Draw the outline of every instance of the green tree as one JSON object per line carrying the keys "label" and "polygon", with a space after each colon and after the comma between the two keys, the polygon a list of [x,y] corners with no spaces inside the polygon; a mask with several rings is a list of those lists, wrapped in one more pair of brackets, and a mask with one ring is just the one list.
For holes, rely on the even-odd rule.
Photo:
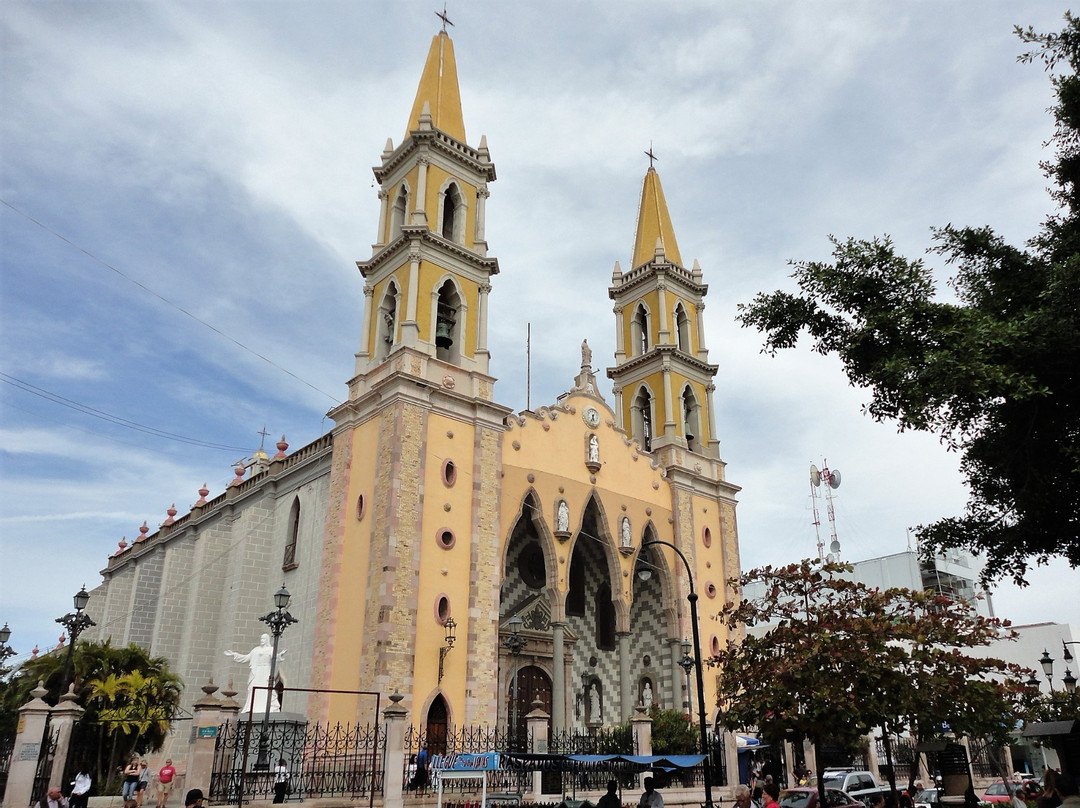
{"label": "green tree", "polygon": [[651,741],[652,753],[658,755],[674,755],[693,754],[699,752],[700,742],[699,730],[688,714],[680,710],[662,709],[654,702],[649,709],[649,715],[652,721],[651,732]]}
{"label": "green tree", "polygon": [[970,492],[966,512],[919,528],[919,538],[928,552],[961,546],[986,557],[985,581],[1007,574],[1022,585],[1029,565],[1060,554],[1074,567],[1080,565],[1080,525],[1075,506],[1080,493],[1080,296],[1080,22],[1066,13],[1066,28],[1055,35],[1016,30],[1022,39],[1038,48],[1020,57],[1021,61],[1043,60],[1048,70],[1065,69],[1051,79],[1056,91],[1056,160],[1043,164],[1061,206],[1023,250],[1007,244],[989,228],[947,226],[934,230],[931,252],[956,269],[950,282],[956,301],[939,300],[931,267],[897,255],[888,237],[865,240],[832,238],[832,262],[792,262],[797,290],[760,294],[740,308],[740,323],[764,331],[766,353],[794,347],[802,333],[810,335],[816,352],[838,356],[851,383],[870,389],[867,411],[875,420],[895,420],[901,429],[933,431],[958,452]]}
{"label": "green tree", "polygon": [[[1030,672],[997,659],[966,655],[961,650],[985,645],[1007,634],[1007,623],[978,617],[966,605],[927,593],[902,589],[874,590],[843,576],[851,572],[850,565],[804,561],[797,564],[751,570],[731,582],[740,592],[748,585],[761,585],[762,597],[727,603],[718,617],[731,629],[750,629],[742,641],[732,641],[708,664],[720,667],[719,690],[722,722],[731,730],[755,728],[770,743],[807,740],[818,750],[827,742],[853,751],[866,733],[879,729],[886,735],[910,728],[923,738],[934,736],[946,721],[955,733],[989,738],[1003,745],[1030,690],[1022,683]],[[824,757],[819,754],[818,788],[823,790]]]}
{"label": "green tree", "polygon": [[[173,717],[178,707],[183,685],[164,657],[152,657],[134,643],[120,649],[107,640],[103,642],[79,642],[73,652],[71,677],[78,703],[86,710],[73,732],[72,750],[82,757],[75,764],[89,766],[94,774],[95,790],[103,794],[121,762],[132,756],[160,749],[171,728]],[[0,726],[15,722],[18,708],[29,700],[29,692],[42,680],[48,692],[44,699],[56,704],[66,654],[63,650],[26,661],[11,677],[0,694]]]}

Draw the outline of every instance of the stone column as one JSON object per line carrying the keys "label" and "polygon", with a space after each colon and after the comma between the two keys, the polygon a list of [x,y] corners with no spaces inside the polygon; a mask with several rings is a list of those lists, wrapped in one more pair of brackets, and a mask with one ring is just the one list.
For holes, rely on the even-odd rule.
{"label": "stone column", "polygon": [[631,681],[630,664],[630,632],[617,632],[619,672],[619,686],[620,690],[619,697],[619,721],[627,720],[631,715],[636,698],[636,682]]}
{"label": "stone column", "polygon": [[727,787],[733,787],[739,783],[739,769],[737,735],[733,732],[725,732],[726,736],[724,747],[724,752],[727,771]]}
{"label": "stone column", "polygon": [[390,698],[391,706],[382,711],[386,726],[385,752],[383,778],[383,808],[403,808],[403,775],[406,750],[404,746],[405,722],[409,711],[399,705],[404,697],[395,692]]}
{"label": "stone column", "polygon": [[[406,296],[405,315],[400,325],[401,343],[410,347],[415,347],[419,338],[419,326],[417,321],[419,270],[421,259],[420,248],[414,245],[409,254],[409,263],[408,288],[405,292]],[[400,297],[397,316],[400,316]],[[433,335],[429,335],[429,339],[433,342]]]}
{"label": "stone column", "polygon": [[378,193],[378,197],[380,201],[380,209],[377,238],[374,246],[379,247],[387,243],[386,238],[386,226],[389,203],[388,204],[389,193],[384,189],[380,189]]}
{"label": "stone column", "polygon": [[487,256],[486,227],[486,200],[491,195],[486,182],[480,185],[477,191],[477,204],[474,235],[474,247],[479,254],[483,256]]}
{"label": "stone column", "polygon": [[[487,338],[489,294],[493,287],[488,283],[482,283],[478,286],[479,300],[479,311],[477,325],[476,354],[488,356]],[[486,365],[483,372],[487,372]]]}
{"label": "stone column", "polygon": [[83,708],[77,704],[77,698],[74,692],[74,682],[69,687],[69,691],[61,697],[58,705],[53,709],[50,724],[50,731],[56,735],[57,739],[55,751],[48,783],[49,787],[60,787],[66,791],[66,785],[63,781],[64,772],[70,750],[72,733],[74,725],[81,717],[84,712]]}
{"label": "stone column", "polygon": [[[526,719],[529,736],[533,739],[530,751],[534,754],[546,754],[549,748],[548,735],[549,715],[542,710],[542,704],[539,700],[532,703],[533,709],[527,714]],[[532,775],[531,792],[531,799],[538,802],[541,798],[542,784],[542,772],[534,771]]]}
{"label": "stone column", "polygon": [[[672,637],[667,640],[669,652],[670,669],[673,683],[670,694],[671,702],[665,705],[666,708],[682,710],[685,690],[685,672],[678,663],[681,658],[681,640],[677,637]],[[689,700],[689,693],[686,693],[685,700]]]}
{"label": "stone column", "polygon": [[875,737],[873,733],[868,733],[865,737],[867,744],[867,759],[868,769],[880,785],[883,781],[880,772],[880,763],[877,751],[877,745]]}
{"label": "stone column", "polygon": [[[651,734],[651,720],[643,706],[638,705],[635,711],[635,715],[630,719],[634,743],[634,755],[647,756],[652,755]],[[643,789],[643,776],[638,777],[638,787]]]}
{"label": "stone column", "polygon": [[[553,679],[552,696],[552,729],[557,732],[564,731],[566,722],[566,685],[565,662],[564,633],[565,622],[551,621],[553,649],[552,664]],[[545,740],[547,730],[545,726]]]}
{"label": "stone column", "polygon": [[30,803],[37,764],[40,752],[47,717],[51,708],[42,698],[47,692],[41,681],[30,694],[33,698],[19,709],[17,732],[14,742],[3,804],[3,808],[25,808]]}
{"label": "stone column", "polygon": [[221,702],[214,694],[219,688],[210,680],[201,689],[205,695],[194,703],[192,726],[193,740],[189,747],[185,771],[184,787],[189,788],[199,788],[209,797],[215,751],[221,720]]}

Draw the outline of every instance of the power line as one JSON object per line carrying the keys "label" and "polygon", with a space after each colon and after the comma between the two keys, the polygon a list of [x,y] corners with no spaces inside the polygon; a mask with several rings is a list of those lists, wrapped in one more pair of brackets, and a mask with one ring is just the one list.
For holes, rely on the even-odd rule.
{"label": "power line", "polygon": [[81,413],[130,429],[173,441],[210,449],[247,452],[247,448],[220,444],[187,437],[148,426],[96,409],[56,394],[0,371],[0,381],[1,381],[31,394]]}
{"label": "power line", "polygon": [[341,404],[339,399],[281,366],[262,354],[256,351],[155,291],[141,282],[131,277],[116,267],[87,250],[0,197],[0,203],[24,218],[85,255],[151,295],[244,350],[267,363],[317,392],[327,397],[336,404]]}

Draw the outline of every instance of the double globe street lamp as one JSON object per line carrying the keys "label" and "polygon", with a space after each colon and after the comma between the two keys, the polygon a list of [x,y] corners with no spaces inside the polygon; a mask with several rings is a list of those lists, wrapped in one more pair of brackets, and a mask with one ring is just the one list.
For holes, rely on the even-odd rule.
{"label": "double globe street lamp", "polygon": [[10,657],[16,654],[14,649],[7,645],[7,641],[10,639],[11,631],[6,621],[2,628],[0,628],[0,667]]}
{"label": "double globe street lamp", "polygon": [[277,657],[280,636],[288,626],[300,622],[287,611],[291,596],[284,584],[274,595],[275,610],[258,619],[269,627],[273,637],[273,643],[265,707],[258,747],[258,755],[254,768],[258,770],[269,770],[269,717],[275,685]]}
{"label": "double globe street lamp", "polygon": [[[689,675],[690,665],[696,670],[696,679],[701,751],[704,755],[703,768],[705,799],[704,808],[714,808],[711,787],[711,763],[706,720],[702,660],[697,611],[697,596],[689,563],[683,553],[672,543],[661,540],[650,540],[642,543],[640,552],[653,545],[662,545],[671,548],[681,560],[686,570],[689,587],[687,598],[690,605],[694,658],[690,658],[688,643],[683,642],[683,659],[678,662]],[[636,573],[641,581],[646,581],[652,576],[652,569],[640,562]]]}
{"label": "double globe street lamp", "polygon": [[84,611],[90,598],[84,586],[73,597],[74,611],[54,620],[67,630],[69,642],[63,670],[58,698],[62,698],[68,687],[75,646],[79,636],[88,628],[97,625]]}

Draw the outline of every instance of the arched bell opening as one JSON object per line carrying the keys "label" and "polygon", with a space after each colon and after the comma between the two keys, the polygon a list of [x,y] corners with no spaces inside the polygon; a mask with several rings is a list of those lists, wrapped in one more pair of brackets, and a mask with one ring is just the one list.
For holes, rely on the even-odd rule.
{"label": "arched bell opening", "polygon": [[453,280],[447,279],[439,288],[436,300],[435,325],[435,336],[436,356],[441,360],[451,362],[456,361],[461,355],[461,321],[462,298]]}

